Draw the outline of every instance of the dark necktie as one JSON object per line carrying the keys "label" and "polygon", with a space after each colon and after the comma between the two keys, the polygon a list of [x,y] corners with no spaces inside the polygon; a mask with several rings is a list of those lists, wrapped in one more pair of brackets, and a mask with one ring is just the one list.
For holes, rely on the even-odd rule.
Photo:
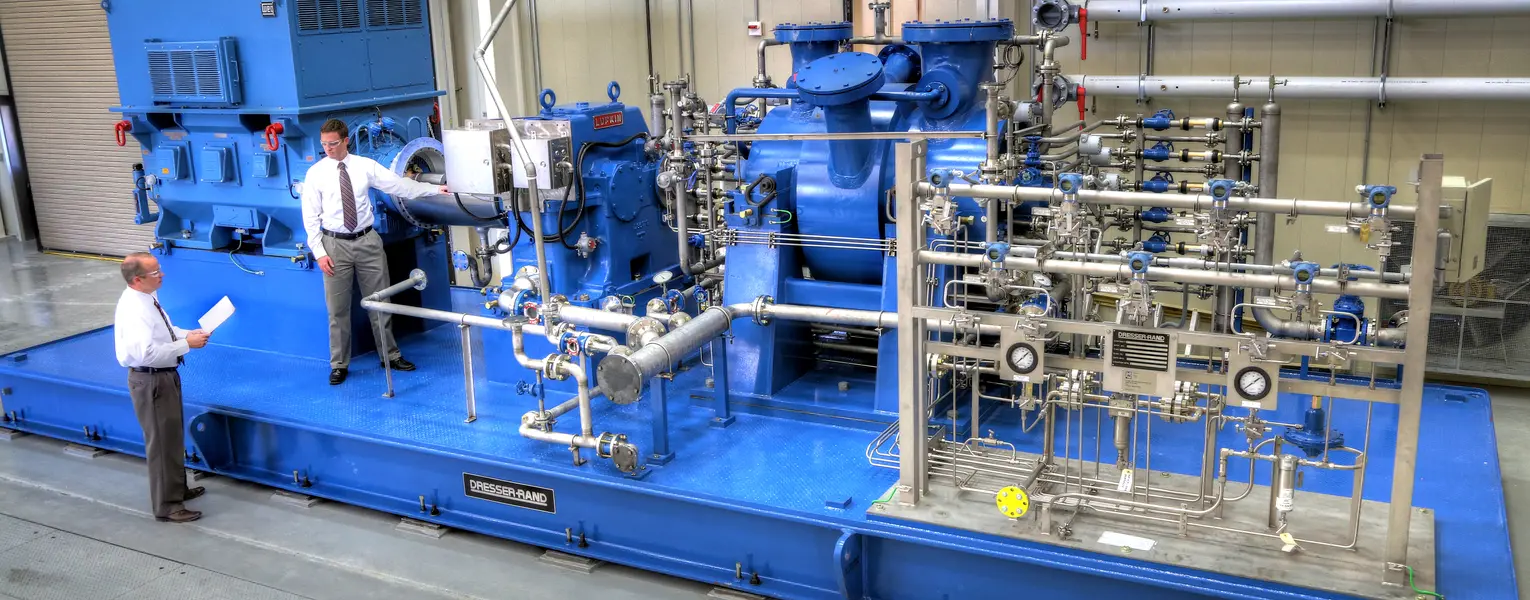
{"label": "dark necktie", "polygon": [[337,166],[339,178],[344,226],[347,233],[353,233],[357,230],[358,222],[357,210],[351,180],[344,162],[339,162]]}
{"label": "dark necktie", "polygon": [[[175,332],[173,327],[168,319],[167,315],[158,302],[157,299],[153,299],[153,303],[160,315],[173,342],[179,341],[179,339]],[[177,364],[184,364],[184,356],[177,356]]]}

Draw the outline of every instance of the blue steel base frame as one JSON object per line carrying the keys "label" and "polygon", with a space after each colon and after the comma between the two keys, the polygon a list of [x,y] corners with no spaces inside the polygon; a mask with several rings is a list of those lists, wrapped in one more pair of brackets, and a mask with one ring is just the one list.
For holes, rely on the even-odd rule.
{"label": "blue steel base frame", "polygon": [[[415,373],[395,373],[396,399],[382,399],[382,373],[372,360],[358,360],[345,386],[324,386],[322,360],[212,346],[184,370],[190,466],[275,487],[581,555],[781,598],[983,598],[1023,592],[1036,597],[1130,594],[1135,598],[1319,598],[1328,596],[1247,579],[1150,564],[1107,554],[867,519],[867,511],[896,479],[894,471],[870,467],[863,456],[873,433],[806,421],[738,414],[732,427],[710,427],[714,410],[671,400],[665,408],[671,462],[650,461],[642,481],[624,477],[604,460],[573,468],[567,450],[516,436],[519,415],[531,407],[508,386],[479,380],[478,421],[463,424],[460,351],[454,327],[438,327],[403,341],[404,351],[421,366]],[[1426,390],[1417,503],[1437,510],[1440,591],[1454,598],[1510,598],[1515,592],[1490,407],[1485,392],[1432,385]],[[54,342],[0,360],[5,412],[20,418],[3,426],[140,455],[142,443],[119,368],[112,365],[109,328]],[[553,490],[549,513],[485,500],[464,494],[464,473]],[[631,406],[596,403],[596,426],[643,440],[656,408],[651,397]],[[670,389],[698,385],[704,368],[682,370]],[[1389,435],[1391,412],[1378,410],[1377,436]],[[270,379],[270,372],[316,375]],[[1367,483],[1385,489],[1384,474]]]}

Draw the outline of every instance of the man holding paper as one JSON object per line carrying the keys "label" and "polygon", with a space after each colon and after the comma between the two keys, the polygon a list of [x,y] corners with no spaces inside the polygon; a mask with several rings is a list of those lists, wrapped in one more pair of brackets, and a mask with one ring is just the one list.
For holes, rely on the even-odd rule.
{"label": "man holding paper", "polygon": [[[387,262],[381,238],[373,228],[374,219],[369,191],[374,188],[397,197],[411,199],[447,192],[446,186],[436,186],[403,178],[369,158],[350,154],[348,150],[348,126],[342,121],[330,118],[320,129],[320,143],[327,155],[308,169],[303,184],[301,198],[302,215],[309,246],[325,276],[324,283],[329,320],[330,385],[338,385],[347,378],[351,349],[351,316],[353,280],[359,283],[363,295],[370,295],[390,285]],[[416,367],[401,356],[392,337],[390,315],[373,311],[370,315],[378,355],[394,370],[411,371]]]}
{"label": "man holding paper", "polygon": [[188,488],[186,479],[183,413],[181,382],[178,369],[188,351],[206,347],[209,334],[201,330],[188,331],[174,326],[158,301],[157,291],[163,283],[164,274],[156,258],[141,252],[127,255],[120,269],[128,287],[120,296],[115,315],[115,343],[118,362],[128,369],[128,387],[134,410],[144,434],[153,515],[160,521],[182,523],[198,520],[202,513],[186,509],[182,502],[199,497],[206,491],[202,487]]}

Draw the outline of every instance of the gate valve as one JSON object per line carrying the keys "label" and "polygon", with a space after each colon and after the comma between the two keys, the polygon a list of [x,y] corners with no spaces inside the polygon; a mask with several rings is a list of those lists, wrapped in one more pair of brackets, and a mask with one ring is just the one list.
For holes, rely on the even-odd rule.
{"label": "gate valve", "polygon": [[132,125],[131,121],[124,119],[116,123],[114,127],[114,133],[117,145],[120,147],[126,146],[127,133],[132,130]]}
{"label": "gate valve", "polygon": [[283,123],[270,123],[264,130],[264,136],[265,140],[264,149],[268,151],[277,151],[280,147],[280,140],[276,137],[284,133],[284,128]]}

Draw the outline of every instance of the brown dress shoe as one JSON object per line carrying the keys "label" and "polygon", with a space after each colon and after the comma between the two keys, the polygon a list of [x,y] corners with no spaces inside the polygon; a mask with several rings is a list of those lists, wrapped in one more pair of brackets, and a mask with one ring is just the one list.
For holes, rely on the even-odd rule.
{"label": "brown dress shoe", "polygon": [[202,496],[205,492],[205,488],[200,486],[196,487],[188,488],[184,494],[184,500],[191,500]]}
{"label": "brown dress shoe", "polygon": [[201,518],[202,512],[182,509],[172,513],[165,517],[156,517],[156,520],[161,522],[184,523],[195,521]]}

